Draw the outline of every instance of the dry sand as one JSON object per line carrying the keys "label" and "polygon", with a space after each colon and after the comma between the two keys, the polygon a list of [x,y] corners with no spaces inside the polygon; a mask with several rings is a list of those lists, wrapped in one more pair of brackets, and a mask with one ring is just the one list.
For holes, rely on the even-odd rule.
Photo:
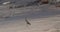
{"label": "dry sand", "polygon": [[[59,24],[60,24],[60,15],[59,14],[60,14],[60,11],[59,11],[60,9],[53,6],[51,7],[51,6],[48,6],[48,5],[43,5],[39,7],[38,6],[33,6],[33,7],[32,6],[26,7],[23,8],[23,7],[22,8],[18,8],[18,9],[11,9],[9,10],[9,9],[6,9],[4,10],[2,9],[2,11],[4,11],[7,12],[6,15],[7,15],[8,12],[7,12],[7,10],[9,11],[16,11],[14,12],[14,16],[11,16],[10,18],[4,18],[3,20],[0,20],[0,32],[60,32],[60,25]],[[24,17],[27,17],[28,16],[28,19],[31,24],[31,25],[28,25],[26,24]],[[8,16],[10,15],[8,14]],[[52,7],[53,7],[53,8]],[[53,9],[54,8],[54,9]],[[0,10],[1,11],[1,10]],[[19,12],[20,11],[20,12]]]}

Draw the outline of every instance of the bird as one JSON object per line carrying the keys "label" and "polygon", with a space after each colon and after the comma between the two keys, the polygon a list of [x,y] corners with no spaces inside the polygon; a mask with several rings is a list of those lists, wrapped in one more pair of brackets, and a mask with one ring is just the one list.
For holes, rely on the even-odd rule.
{"label": "bird", "polygon": [[26,24],[31,25],[31,23],[27,20],[26,16],[25,18]]}

